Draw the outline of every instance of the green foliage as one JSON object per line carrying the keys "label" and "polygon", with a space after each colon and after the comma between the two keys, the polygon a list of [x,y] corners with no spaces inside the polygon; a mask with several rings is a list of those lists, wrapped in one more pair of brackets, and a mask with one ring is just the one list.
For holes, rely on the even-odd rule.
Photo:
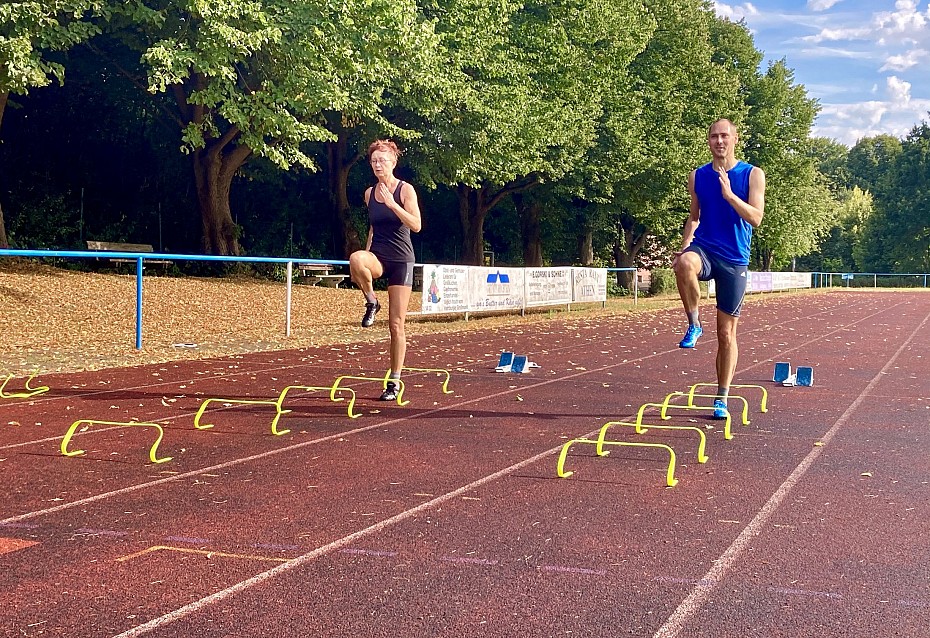
{"label": "green foliage", "polygon": [[677,284],[674,272],[671,268],[654,268],[651,272],[651,278],[649,291],[651,295],[658,295],[677,291]]}
{"label": "green foliage", "polygon": [[815,100],[808,98],[804,87],[794,84],[793,72],[781,61],[772,64],[753,86],[749,98],[747,161],[765,170],[767,183],[764,220],[752,239],[756,267],[764,270],[779,269],[789,265],[793,257],[805,255],[815,250],[819,242],[834,224],[837,217],[838,203],[830,191],[829,184],[818,169],[818,162],[811,150],[810,133],[818,108]]}
{"label": "green foliage", "polygon": [[[29,246],[74,246],[87,236],[157,243],[163,229],[167,248],[198,251],[202,220],[196,215],[205,171],[194,175],[179,146],[196,162],[212,157],[226,181],[210,195],[233,200],[223,227],[252,254],[338,255],[332,211],[332,183],[316,166],[337,135],[359,147],[376,132],[400,138],[409,151],[402,176],[418,186],[426,226],[414,239],[418,256],[455,262],[470,233],[505,263],[523,260],[521,218],[507,196],[520,191],[538,205],[541,252],[546,263],[578,263],[581,246],[592,247],[595,263],[668,264],[667,246],[677,244],[687,211],[686,174],[707,160],[706,129],[710,121],[725,115],[739,124],[744,158],[764,169],[768,178],[766,216],[754,240],[754,267],[779,267],[797,257],[835,269],[930,269],[926,123],[902,141],[889,136],[866,138],[849,150],[833,141],[809,138],[818,107],[782,60],[760,71],[762,56],[745,25],[718,18],[705,0],[398,0],[47,0],[0,3],[0,95],[17,94],[0,149],[9,235]],[[360,195],[372,176],[360,163],[349,174],[350,222],[368,231]],[[77,220],[80,188],[86,190],[84,229]]]}
{"label": "green foliage", "polygon": [[913,128],[903,142],[900,153],[896,155],[888,173],[889,180],[881,196],[881,205],[884,225],[879,233],[895,272],[930,272],[930,124],[924,122]]}
{"label": "green foliage", "polygon": [[[37,189],[30,193],[31,197],[21,199],[16,206],[5,211],[7,215],[7,231],[11,247],[20,247],[32,249],[66,249],[72,247],[79,232],[79,222],[73,203],[73,199],[66,194],[53,194]],[[23,243],[22,239],[28,239],[27,243]]]}
{"label": "green foliage", "polygon": [[44,1],[10,2],[0,4],[0,93],[27,93],[30,88],[47,86],[53,79],[60,83],[64,81],[64,65],[46,58],[49,52],[64,51],[100,32],[93,20],[94,15],[103,9],[104,0],[42,0]]}

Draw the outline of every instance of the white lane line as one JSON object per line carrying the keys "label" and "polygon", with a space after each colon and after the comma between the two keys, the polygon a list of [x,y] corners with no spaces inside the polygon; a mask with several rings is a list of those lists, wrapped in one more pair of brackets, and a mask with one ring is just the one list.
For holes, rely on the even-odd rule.
{"label": "white lane line", "polygon": [[[215,603],[235,595],[284,573],[302,566],[321,556],[344,548],[357,540],[385,529],[430,508],[443,503],[538,461],[561,450],[561,445],[538,454],[462,487],[325,545],[234,585],[163,615],[118,635],[113,638],[133,638],[170,624]],[[832,439],[835,432],[878,381],[884,371],[890,366],[916,334],[916,329],[907,342],[898,349],[892,358],[866,388],[860,397],[840,418],[823,439],[825,443]],[[608,366],[563,377],[559,381],[641,361],[667,353],[663,352]],[[717,574],[714,568],[699,582],[700,592],[713,590],[723,572]],[[804,474],[796,469],[782,487],[794,478],[794,483]],[[815,448],[817,454],[810,457],[809,466],[823,448]],[[747,540],[759,532],[755,531],[749,533],[744,530]],[[538,387],[556,380],[542,382],[528,387]],[[747,528],[751,528],[761,516],[757,515]],[[583,436],[592,436],[596,429]],[[476,399],[459,405],[482,400]],[[735,552],[733,560],[739,555]],[[500,392],[497,396],[508,392]]]}
{"label": "white lane line", "polygon": [[[167,386],[176,387],[180,384],[190,384],[198,382],[232,378],[245,375],[293,371],[308,367],[329,369],[331,365],[315,361],[308,361],[284,365],[280,365],[276,362],[264,364],[272,367],[263,367],[263,362],[250,362],[255,368],[243,369],[235,368],[233,373],[215,373],[209,376],[193,377],[171,381],[162,380],[156,383],[120,388],[99,389],[70,395],[47,395],[37,399],[26,399],[6,404],[12,406],[32,406],[36,404],[53,402],[71,399],[82,399],[101,395],[158,388]],[[220,365],[225,357],[196,360],[165,362],[151,365],[174,365],[187,362],[193,364],[201,363]],[[825,309],[802,318],[788,320],[779,325],[783,326],[796,321],[808,321],[813,317],[834,311],[836,307]],[[107,370],[106,369],[89,371],[53,373],[57,375],[90,374],[99,374]],[[593,344],[587,342],[581,346],[573,345],[554,349],[549,352],[559,352],[579,347],[591,348]],[[599,343],[613,340],[615,336],[611,335]],[[478,359],[473,363],[481,363],[492,360]],[[360,343],[367,345],[378,343],[365,341]],[[849,308],[838,303],[837,307]],[[415,337],[425,337],[429,335],[417,335]],[[760,327],[747,333],[753,333]],[[457,333],[440,333],[444,335]],[[660,309],[655,312],[661,312],[665,309]],[[79,390],[72,387],[66,389]],[[228,356],[240,356],[234,354]]]}
{"label": "white lane line", "polygon": [[393,525],[404,521],[422,512],[467,493],[534,463],[559,451],[562,444],[447,493],[358,531],[327,544],[222,590],[119,634],[113,638],[130,638],[144,634],[172,623],[208,606],[221,601],[287,572],[303,566],[319,557],[340,549],[360,539],[383,530]]}
{"label": "white lane line", "polygon": [[[820,340],[833,335],[880,314],[890,311],[905,302],[900,302],[894,306],[882,308],[878,311],[852,322],[839,327],[829,332],[807,341],[799,345],[782,351],[774,357],[759,362],[738,370],[737,373],[744,373],[755,368],[771,362],[777,358],[781,358],[786,354],[805,347]],[[27,447],[31,445],[45,443],[62,439],[64,435],[60,436],[28,441],[0,446],[0,450],[21,447]],[[98,393],[102,394],[115,392],[136,390],[148,388],[152,388],[172,383],[174,382],[165,382],[146,386],[139,386],[122,389],[101,391]],[[187,417],[188,413],[148,420],[151,422],[158,423],[163,423]],[[594,345],[588,342],[583,345],[573,345],[562,348],[549,349],[550,354],[581,347],[586,348],[590,348]],[[216,377],[210,377],[206,379],[222,378],[226,378],[240,375],[256,373],[256,370],[238,371],[231,375],[220,375]],[[279,371],[290,368],[297,368],[304,367],[311,364],[296,364],[292,366],[287,366],[270,370],[269,371]],[[208,410],[207,413],[211,413],[234,408],[235,406],[229,407],[219,407],[212,410]],[[769,330],[766,328],[757,328],[752,330],[748,330],[743,334],[752,334],[758,331]],[[639,362],[651,357],[647,357],[629,360],[620,365],[633,362]],[[677,348],[673,348],[656,354],[666,354],[677,351]],[[109,430],[119,428],[105,428],[96,430],[93,432],[105,432]],[[828,311],[826,310],[804,318],[808,320],[813,317]],[[86,395],[78,395],[70,398],[83,398],[97,393],[93,393]],[[78,432],[74,436],[81,436],[90,432]],[[592,371],[595,372],[607,369],[614,366],[605,367]],[[58,399],[64,397],[50,397],[47,401]],[[187,381],[180,381],[177,383],[186,383],[194,381],[192,379]],[[478,359],[477,364],[486,360]],[[457,407],[465,404],[457,404]],[[575,376],[584,376],[582,375],[572,375]],[[784,322],[782,325],[789,322]]]}
{"label": "white lane line", "polygon": [[880,381],[887,371],[921,331],[930,318],[928,314],[895,353],[821,439],[825,446],[814,447],[781,485],[733,542],[714,563],[713,567],[700,579],[698,584],[659,629],[655,633],[653,638],[673,638],[681,632],[687,622],[700,611],[710,594],[714,591],[755,537],[761,533],[762,529],[790,492],[819,457],[827,445]]}
{"label": "white lane line", "polygon": [[[48,508],[26,513],[0,520],[0,525],[22,521],[65,510],[82,505],[148,488],[253,461],[312,445],[324,443],[342,437],[361,433],[392,424],[413,419],[407,416],[296,444],[258,454],[231,460],[223,463],[144,483],[134,485]],[[562,383],[567,380],[641,362],[677,351],[677,347],[636,358],[544,381],[514,389],[510,389],[489,395],[430,410],[413,418],[419,418],[505,395],[520,392],[554,383]],[[823,335],[806,343],[811,343],[891,309],[886,308],[880,311]],[[158,420],[161,422],[181,418],[187,415],[176,415]],[[738,371],[744,372],[766,362],[761,362]]]}
{"label": "white lane line", "polygon": [[643,361],[666,354],[670,351],[656,353],[587,371],[583,371],[553,379],[543,381],[518,388],[510,389],[426,411],[411,417],[401,417],[350,430],[249,456],[237,458],[223,463],[103,493],[44,509],[21,514],[0,520],[0,525],[18,522],[58,512],[105,499],[172,482],[287,452],[384,427],[396,423],[412,421],[449,410],[457,409],[464,406],[550,384],[563,382],[573,378]]}

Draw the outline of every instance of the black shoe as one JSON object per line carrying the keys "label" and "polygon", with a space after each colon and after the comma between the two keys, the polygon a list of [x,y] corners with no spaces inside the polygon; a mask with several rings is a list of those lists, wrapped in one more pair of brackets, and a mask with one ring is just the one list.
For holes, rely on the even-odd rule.
{"label": "black shoe", "polygon": [[393,382],[389,381],[387,383],[384,391],[379,398],[379,400],[384,401],[395,401],[397,398],[397,384]]}
{"label": "black shoe", "polygon": [[369,302],[365,304],[366,306],[366,310],[361,322],[361,327],[369,327],[374,324],[375,315],[377,314],[381,307],[377,300],[373,303]]}

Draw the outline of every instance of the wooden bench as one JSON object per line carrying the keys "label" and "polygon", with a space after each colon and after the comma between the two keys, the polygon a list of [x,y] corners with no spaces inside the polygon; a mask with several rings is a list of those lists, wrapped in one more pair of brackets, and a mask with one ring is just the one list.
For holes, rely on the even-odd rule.
{"label": "wooden bench", "polygon": [[[113,242],[93,241],[89,240],[86,242],[88,250],[94,251],[109,252],[154,253],[153,245]],[[172,264],[172,260],[158,259],[143,259],[143,265],[154,264],[165,266]],[[113,258],[105,257],[103,258],[115,263],[135,263],[136,259],[122,257],[118,258]]]}
{"label": "wooden bench", "polygon": [[319,284],[323,286],[337,288],[339,284],[349,277],[343,274],[333,274],[332,271],[337,267],[330,264],[303,264],[299,263],[296,265],[300,278],[301,282],[308,283],[312,285]]}

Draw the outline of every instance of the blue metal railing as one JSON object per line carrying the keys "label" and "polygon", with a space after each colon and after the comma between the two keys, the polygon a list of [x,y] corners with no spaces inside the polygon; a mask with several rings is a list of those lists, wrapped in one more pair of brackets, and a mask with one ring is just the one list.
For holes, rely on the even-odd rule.
{"label": "blue metal railing", "polygon": [[24,250],[0,249],[0,257],[49,258],[100,259],[122,259],[135,260],[136,268],[136,311],[135,348],[140,351],[142,347],[143,268],[145,260],[268,263],[287,264],[286,284],[286,307],[285,334],[290,337],[291,329],[291,305],[293,264],[306,264],[347,265],[349,261],[266,257],[196,255],[167,253],[143,253],[111,251]]}
{"label": "blue metal railing", "polygon": [[878,287],[879,277],[898,278],[903,278],[912,277],[922,281],[922,287],[926,288],[930,279],[930,273],[891,273],[869,272],[813,272],[812,274],[814,287],[834,287],[834,276],[843,282],[844,287],[852,287],[850,282],[867,278],[872,278],[872,287]]}
{"label": "blue metal railing", "polygon": [[[332,260],[272,257],[222,256],[163,253],[144,253],[113,251],[40,250],[0,249],[0,257],[90,259],[112,259],[135,260],[136,300],[135,349],[142,350],[143,269],[145,260],[171,261],[239,262],[244,263],[274,263],[286,265],[285,335],[289,337],[291,333],[291,309],[293,264],[310,264],[347,266],[349,262],[345,260]],[[638,296],[638,283],[634,268],[608,268],[608,272],[630,271],[634,273],[634,304]],[[415,266],[421,267],[425,264],[419,263]]]}

